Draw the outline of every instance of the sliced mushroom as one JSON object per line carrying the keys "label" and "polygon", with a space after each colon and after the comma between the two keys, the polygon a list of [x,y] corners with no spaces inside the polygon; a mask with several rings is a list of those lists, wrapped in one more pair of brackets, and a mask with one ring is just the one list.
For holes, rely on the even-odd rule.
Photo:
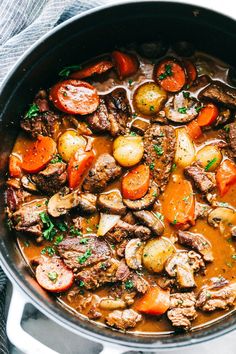
{"label": "sliced mushroom", "polygon": [[121,215],[125,215],[126,211],[126,206],[123,204],[121,195],[117,191],[113,191],[105,194],[100,194],[97,200],[97,205],[100,210],[105,213]]}
{"label": "sliced mushroom", "polygon": [[51,216],[55,217],[59,217],[59,216],[64,214],[71,209],[77,207],[81,212],[90,214],[96,212],[96,196],[92,194],[88,193],[81,193],[80,191],[76,190],[68,194],[68,189],[62,189],[64,190],[55,194],[49,199],[48,206],[48,212]]}
{"label": "sliced mushroom", "polygon": [[150,211],[142,210],[140,211],[134,212],[135,217],[136,217],[149,228],[150,228],[153,233],[158,236],[163,234],[164,230],[164,226],[163,222],[152,213]]}
{"label": "sliced mushroom", "polygon": [[142,256],[143,252],[144,244],[139,238],[137,238],[135,239],[130,240],[126,246],[125,251],[125,259],[128,266],[129,267],[132,269],[136,270],[142,267]]}
{"label": "sliced mushroom", "polygon": [[126,303],[123,300],[119,299],[118,299],[105,298],[100,301],[99,306],[101,309],[108,310],[112,311],[117,309],[122,308],[122,309],[126,307]]}
{"label": "sliced mushroom", "polygon": [[219,227],[220,232],[226,236],[226,235],[231,234],[231,231],[234,226],[236,226],[236,212],[234,209],[223,207],[218,207],[209,212],[208,217],[208,222],[211,226],[216,227],[214,228]]}
{"label": "sliced mushroom", "polygon": [[123,202],[129,209],[138,211],[139,210],[146,209],[152,206],[155,202],[159,194],[159,191],[157,186],[153,183],[152,183],[146,195],[142,198],[137,200],[123,199]]}
{"label": "sliced mushroom", "polygon": [[25,175],[25,177],[24,175],[21,179],[22,186],[25,187],[23,188],[30,192],[37,192],[38,190],[36,185],[30,178],[30,177]]}
{"label": "sliced mushroom", "polygon": [[168,119],[174,122],[181,123],[185,123],[190,121],[194,119],[197,115],[198,114],[196,109],[199,105],[199,103],[193,98],[188,96],[187,97],[185,92],[180,92],[171,98],[166,105],[165,110],[165,114]]}

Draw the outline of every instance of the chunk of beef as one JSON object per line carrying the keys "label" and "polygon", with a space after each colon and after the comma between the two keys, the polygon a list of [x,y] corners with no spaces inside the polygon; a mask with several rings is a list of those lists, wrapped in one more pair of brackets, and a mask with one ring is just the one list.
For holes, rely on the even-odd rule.
{"label": "chunk of beef", "polygon": [[216,119],[214,123],[215,128],[216,127],[221,126],[227,123],[228,123],[231,118],[231,111],[228,109],[221,109],[219,112],[219,114]]}
{"label": "chunk of beef", "polygon": [[169,180],[170,175],[175,153],[176,143],[176,139],[175,132],[173,127],[167,125],[161,126],[157,124],[153,124],[145,133],[144,138],[144,148],[145,150],[144,155],[144,159],[146,163],[150,166],[154,181],[157,185],[161,191],[163,191]]}
{"label": "chunk of beef", "polygon": [[201,166],[196,162],[193,163],[193,164],[187,167],[186,167],[184,171],[186,176],[193,180],[194,183],[197,189],[198,188],[204,194],[210,191],[216,186],[215,175],[214,173],[210,172],[206,172],[202,166]]}
{"label": "chunk of beef", "polygon": [[99,262],[107,260],[111,255],[111,250],[106,241],[102,240],[96,236],[90,236],[83,238],[73,237],[75,238],[67,238],[60,243],[57,247],[59,254],[63,259],[66,265],[76,273],[79,270],[85,267],[93,265]]}
{"label": "chunk of beef", "polygon": [[193,251],[188,252],[184,251],[177,252],[169,257],[165,265],[165,269],[170,277],[175,277],[178,285],[182,289],[191,288],[197,285],[196,284],[194,278],[194,274],[204,268],[204,263],[200,255]]}
{"label": "chunk of beef", "polygon": [[108,326],[114,327],[121,330],[126,330],[126,329],[135,327],[137,323],[141,321],[142,320],[142,316],[135,311],[131,309],[127,309],[123,311],[117,310],[116,310],[110,313],[109,314],[106,318],[106,322]]}
{"label": "chunk of beef", "polygon": [[[116,275],[116,279],[123,282],[122,286],[127,290],[129,289],[133,292],[133,291],[138,292],[144,294],[148,289],[149,285],[147,281],[140,275],[129,269],[124,260],[121,260],[118,267]],[[129,285],[128,289],[127,288],[127,284]]]}
{"label": "chunk of beef", "polygon": [[39,135],[54,137],[56,136],[59,129],[60,123],[60,119],[59,115],[54,112],[49,111],[42,113],[38,113],[37,116],[33,117],[29,119],[28,118],[24,118],[21,122],[21,128],[24,130],[34,138],[38,136]]}
{"label": "chunk of beef", "polygon": [[116,253],[118,256],[123,258],[125,256],[125,252],[126,246],[127,245],[129,241],[128,239],[124,239],[122,242],[116,245]]}
{"label": "chunk of beef", "polygon": [[31,194],[30,194],[26,192],[21,189],[17,189],[12,187],[8,187],[6,190],[5,195],[5,200],[7,207],[7,211],[9,216],[19,208],[27,199],[31,197]]}
{"label": "chunk of beef", "polygon": [[99,133],[109,132],[113,136],[117,136],[125,133],[126,129],[126,125],[131,114],[131,109],[127,98],[126,91],[120,88],[115,90],[109,94],[102,97],[98,108],[93,114],[88,116],[87,121],[93,131]]}
{"label": "chunk of beef", "polygon": [[217,309],[225,309],[233,305],[236,298],[236,281],[233,281],[227,284],[225,281],[213,281],[212,285],[203,287],[199,294],[198,293],[197,304],[196,302],[197,307],[205,311],[209,312],[213,311]]}
{"label": "chunk of beef", "polygon": [[46,198],[42,198],[25,203],[16,211],[12,214],[12,219],[14,227],[16,231],[29,233],[37,237],[37,241],[41,241],[42,239],[42,234],[43,224],[41,220],[40,214],[46,212],[47,210],[47,206],[46,204],[47,200]]}
{"label": "chunk of beef", "polygon": [[235,157],[236,159],[236,122],[234,122],[228,125],[229,129],[229,135],[228,133],[230,147],[232,151],[234,159]]}
{"label": "chunk of beef", "polygon": [[187,246],[198,251],[203,257],[203,259],[207,262],[211,262],[213,261],[212,246],[211,244],[202,234],[185,231],[179,230],[177,234],[179,243],[185,246]]}
{"label": "chunk of beef", "polygon": [[98,196],[97,203],[98,208],[103,212],[107,213],[112,214],[124,215],[126,212],[126,206],[123,204],[121,194],[115,191],[112,191],[112,192],[101,194]]}
{"label": "chunk of beef", "polygon": [[136,220],[132,212],[130,210],[122,219],[123,221],[129,224],[134,225],[136,222]]}
{"label": "chunk of beef", "polygon": [[199,97],[201,98],[221,104],[229,108],[236,109],[236,89],[232,88],[221,82],[217,81],[214,81],[211,83],[204,89],[200,92]]}
{"label": "chunk of beef", "polygon": [[129,268],[126,264],[124,259],[122,259],[119,264],[116,275],[118,281],[123,281],[127,280],[131,273],[131,272]]}
{"label": "chunk of beef", "polygon": [[152,206],[155,202],[159,194],[159,192],[157,186],[153,183],[151,183],[151,185],[148,191],[145,196],[140,199],[135,200],[127,199],[123,199],[124,204],[130,209],[133,210],[139,210],[146,209]]}
{"label": "chunk of beef", "polygon": [[164,230],[164,226],[163,222],[152,213],[150,211],[144,210],[140,210],[142,211],[138,211],[134,212],[135,217],[137,217],[139,221],[149,228],[155,235],[159,236],[163,234]]}
{"label": "chunk of beef", "polygon": [[195,205],[195,219],[200,218],[202,219],[207,217],[207,215],[210,209],[210,206],[207,204],[202,203],[198,202],[196,202]]}
{"label": "chunk of beef", "polygon": [[143,240],[148,239],[151,235],[151,230],[146,227],[139,225],[132,225],[125,222],[121,220],[119,220],[113,228],[106,234],[106,238],[111,242],[119,243],[120,242],[129,237],[130,238],[140,238]]}
{"label": "chunk of beef", "polygon": [[121,175],[122,171],[122,168],[118,165],[117,164],[115,160],[110,154],[106,153],[105,153],[101,155],[100,155],[96,161],[94,166],[93,167],[89,172],[87,177],[85,179],[83,184],[83,188],[85,191],[96,192],[100,192],[106,188],[109,182],[113,181],[114,180]]}
{"label": "chunk of beef", "polygon": [[111,259],[100,262],[92,266],[84,268],[84,269],[79,272],[75,275],[76,277],[77,282],[83,282],[84,287],[89,290],[95,289],[107,283],[112,283],[116,281],[117,281],[116,273],[120,262],[112,258]]}
{"label": "chunk of beef", "polygon": [[67,178],[66,165],[64,162],[58,162],[56,163],[50,163],[45,169],[41,171],[36,175],[32,176],[32,181],[36,184],[37,188],[46,193],[50,195],[53,194],[57,193],[66,182]]}
{"label": "chunk of beef", "polygon": [[190,293],[175,293],[170,295],[170,306],[168,311],[167,314],[168,319],[169,319],[174,327],[178,327],[181,328],[185,330],[189,330],[191,327],[191,323],[197,316],[196,307],[195,309],[196,300],[195,296],[193,292],[188,292]]}

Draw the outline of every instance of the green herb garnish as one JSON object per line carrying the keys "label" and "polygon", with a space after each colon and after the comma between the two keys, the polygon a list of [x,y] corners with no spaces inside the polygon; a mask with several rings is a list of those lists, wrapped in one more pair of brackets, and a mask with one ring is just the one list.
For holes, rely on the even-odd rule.
{"label": "green herb garnish", "polygon": [[45,228],[45,226],[47,227],[43,232],[43,236],[46,240],[51,241],[52,241],[56,233],[56,231],[54,227],[54,225],[47,213],[43,212],[39,214],[42,222],[43,222]]}
{"label": "green herb garnish", "polygon": [[55,249],[52,247],[48,246],[46,247],[41,250],[41,254],[43,255],[47,253],[48,253],[48,254],[51,258],[55,253]]}
{"label": "green herb garnish", "polygon": [[56,226],[59,230],[63,232],[68,230],[68,227],[66,223],[62,222],[58,223],[57,222]]}
{"label": "green herb garnish", "polygon": [[63,240],[64,239],[63,235],[60,235],[56,237],[55,240],[54,245],[56,245],[56,246],[60,244]]}
{"label": "green herb garnish", "polygon": [[60,162],[64,161],[63,160],[60,154],[55,154],[57,155],[54,155],[50,162],[50,163],[54,164]]}
{"label": "green herb garnish", "polygon": [[149,166],[150,170],[154,170],[155,166],[155,163],[153,161]]}
{"label": "green herb garnish", "polygon": [[38,105],[33,103],[34,104],[31,104],[29,109],[25,116],[25,118],[30,119],[38,115],[39,111],[39,109]]}
{"label": "green herb garnish", "polygon": [[125,286],[126,290],[129,290],[133,288],[134,286],[133,282],[131,280],[127,280],[125,283]]}
{"label": "green herb garnish", "polygon": [[133,82],[133,80],[131,79],[129,79],[128,82],[129,85],[131,86]]}
{"label": "green herb garnish", "polygon": [[164,216],[160,213],[159,212],[155,212],[155,216],[162,221],[164,220]]}
{"label": "green herb garnish", "polygon": [[162,80],[163,80],[169,76],[172,76],[173,74],[172,69],[171,71],[172,67],[170,64],[166,64],[165,67],[165,72],[159,75],[159,79]]}
{"label": "green herb garnish", "polygon": [[92,228],[88,227],[87,226],[86,231],[89,233],[93,231]]}
{"label": "green herb garnish", "polygon": [[79,244],[85,244],[86,246],[87,242],[88,244],[89,238],[81,238],[79,242],[81,243]]}
{"label": "green herb garnish", "polygon": [[198,114],[205,106],[198,106],[200,107],[196,107],[195,109]]}
{"label": "green herb garnish", "polygon": [[60,71],[58,75],[62,77],[68,77],[72,71],[79,70],[81,70],[81,65],[71,65],[73,66],[69,66],[64,68]]}
{"label": "green herb garnish", "polygon": [[210,161],[209,162],[206,166],[205,169],[205,171],[208,171],[214,164],[217,160],[216,156],[215,158],[214,158]]}
{"label": "green herb garnish", "polygon": [[180,107],[179,109],[178,107],[178,112],[182,114],[186,114],[187,110],[187,107]]}
{"label": "green herb garnish", "polygon": [[172,172],[176,169],[177,165],[174,163],[173,165],[172,163],[171,172]]}
{"label": "green herb garnish", "polygon": [[233,254],[232,257],[233,260],[236,260],[236,254]]}
{"label": "green herb garnish", "polygon": [[24,244],[25,247],[29,247],[30,243],[29,241],[25,241]]}
{"label": "green herb garnish", "polygon": [[130,132],[130,136],[136,136],[138,135],[134,132]]}
{"label": "green herb garnish", "polygon": [[58,273],[54,272],[50,272],[48,273],[48,277],[52,282],[56,282],[58,277]]}
{"label": "green herb garnish", "polygon": [[158,145],[154,145],[153,147],[158,156],[159,156],[163,155],[163,151],[164,153],[162,146]]}
{"label": "green herb garnish", "polygon": [[80,264],[84,264],[87,260],[92,254],[92,251],[90,247],[89,249],[87,249],[83,255],[78,257],[77,260]]}
{"label": "green herb garnish", "polygon": [[79,285],[79,287],[83,287],[85,283],[83,283],[85,282],[80,280]]}
{"label": "green herb garnish", "polygon": [[152,104],[150,107],[150,111],[154,111],[155,108]]}
{"label": "green herb garnish", "polygon": [[190,92],[183,91],[182,93],[184,98],[189,98],[190,94]]}
{"label": "green herb garnish", "polygon": [[83,235],[81,231],[74,228],[76,227],[72,226],[71,226],[69,231],[70,233],[71,234],[77,236],[82,236]]}

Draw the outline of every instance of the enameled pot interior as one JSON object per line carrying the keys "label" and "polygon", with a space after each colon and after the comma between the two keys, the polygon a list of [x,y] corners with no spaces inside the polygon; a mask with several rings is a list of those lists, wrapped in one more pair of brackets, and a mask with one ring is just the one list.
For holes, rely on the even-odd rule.
{"label": "enameled pot interior", "polygon": [[14,235],[9,232],[4,221],[4,202],[3,193],[8,157],[19,128],[20,112],[24,111],[39,88],[48,86],[58,78],[57,74],[60,69],[67,65],[79,64],[85,60],[131,42],[142,42],[154,40],[160,36],[170,43],[180,40],[186,40],[192,42],[198,50],[202,50],[219,58],[232,66],[236,61],[236,52],[234,48],[236,36],[236,22],[219,14],[193,6],[166,2],[139,2],[106,7],[99,10],[91,11],[87,15],[73,19],[62,25],[49,36],[40,41],[14,69],[3,86],[0,101],[1,116],[0,121],[0,182],[1,190],[0,206],[1,210],[0,235],[0,247],[2,264],[5,270],[12,280],[18,283],[40,309],[50,317],[53,317],[63,325],[78,333],[85,333],[95,340],[104,340],[108,342],[116,342],[141,349],[148,348],[170,347],[180,345],[185,345],[209,339],[233,329],[236,323],[236,316],[231,315],[202,329],[186,334],[168,335],[144,335],[124,334],[94,324],[67,312],[51,297],[39,287],[28,270],[14,242]]}

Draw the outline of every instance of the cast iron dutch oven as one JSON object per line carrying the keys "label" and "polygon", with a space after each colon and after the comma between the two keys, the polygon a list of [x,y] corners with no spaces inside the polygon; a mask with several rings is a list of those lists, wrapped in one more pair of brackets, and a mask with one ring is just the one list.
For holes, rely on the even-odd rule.
{"label": "cast iron dutch oven", "polygon": [[136,41],[142,42],[154,40],[161,36],[169,42],[184,40],[192,42],[196,48],[219,58],[231,65],[235,65],[236,59],[235,45],[236,41],[236,21],[218,13],[194,6],[179,3],[163,2],[133,2],[102,7],[74,17],[56,28],[37,42],[15,66],[4,82],[1,93],[0,115],[0,173],[1,183],[0,206],[1,210],[0,231],[0,257],[2,266],[12,283],[19,286],[27,298],[41,311],[49,317],[76,334],[88,337],[95,341],[142,350],[154,350],[188,345],[205,341],[224,334],[236,328],[236,314],[232,313],[208,326],[185,334],[155,335],[137,335],[115,331],[90,322],[85,319],[77,317],[63,309],[56,301],[40,288],[29,272],[14,241],[14,237],[9,231],[4,222],[4,187],[8,158],[19,128],[19,115],[31,101],[36,91],[41,87],[47,87],[56,80],[58,71],[64,66],[78,63],[102,53],[111,51],[117,46]]}

